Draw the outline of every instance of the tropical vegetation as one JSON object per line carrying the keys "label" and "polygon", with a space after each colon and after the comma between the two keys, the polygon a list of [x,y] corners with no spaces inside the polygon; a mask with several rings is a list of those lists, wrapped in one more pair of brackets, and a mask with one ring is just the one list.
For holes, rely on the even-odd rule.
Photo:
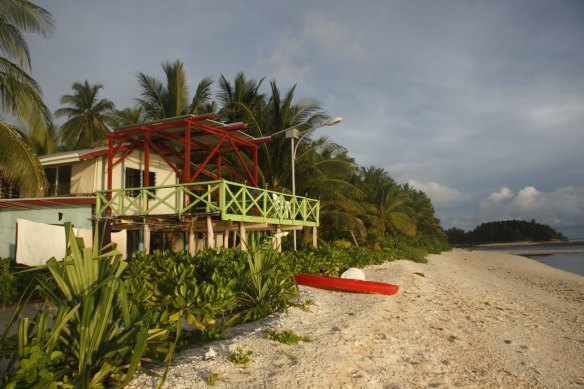
{"label": "tropical vegetation", "polygon": [[537,223],[533,218],[531,221],[517,220],[510,220],[487,222],[481,224],[471,231],[466,232],[461,229],[453,227],[445,231],[451,244],[459,244],[500,243],[528,241],[536,242],[563,241],[568,240],[565,236],[547,224]]}
{"label": "tropical vegetation", "polygon": [[[107,246],[99,249],[96,240],[92,248],[84,248],[81,240],[76,239],[70,224],[66,226],[67,256],[60,261],[51,258],[44,267],[50,272],[51,278],[57,286],[56,290],[41,281],[23,293],[0,339],[0,356],[8,358],[9,362],[1,382],[5,388],[38,387],[70,387],[89,388],[102,387],[106,381],[116,376],[122,383],[127,383],[140,365],[143,357],[152,343],[166,340],[166,329],[157,327],[157,311],[142,311],[131,305],[122,275],[128,263],[121,260],[121,255]],[[34,290],[42,295],[42,306],[32,320],[26,316],[19,318],[21,310],[30,302]]]}

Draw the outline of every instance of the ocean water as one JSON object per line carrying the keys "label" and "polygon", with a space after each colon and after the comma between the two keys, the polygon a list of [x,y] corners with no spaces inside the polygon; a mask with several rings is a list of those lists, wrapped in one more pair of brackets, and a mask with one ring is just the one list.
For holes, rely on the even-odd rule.
{"label": "ocean water", "polygon": [[571,245],[570,243],[565,245],[524,245],[502,246],[481,247],[476,249],[487,251],[499,251],[521,255],[553,267],[584,276],[584,245],[580,244]]}
{"label": "ocean water", "polygon": [[554,253],[556,254],[536,255],[524,255],[529,258],[553,267],[584,276],[584,253]]}

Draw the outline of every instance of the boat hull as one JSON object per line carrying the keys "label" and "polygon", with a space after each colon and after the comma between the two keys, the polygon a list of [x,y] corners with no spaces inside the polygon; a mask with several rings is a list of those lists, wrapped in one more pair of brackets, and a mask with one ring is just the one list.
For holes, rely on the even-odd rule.
{"label": "boat hull", "polygon": [[399,286],[385,283],[359,280],[344,278],[339,278],[315,275],[307,274],[299,274],[294,277],[298,284],[313,287],[330,290],[360,293],[369,293],[376,294],[393,295],[397,293],[399,289]]}

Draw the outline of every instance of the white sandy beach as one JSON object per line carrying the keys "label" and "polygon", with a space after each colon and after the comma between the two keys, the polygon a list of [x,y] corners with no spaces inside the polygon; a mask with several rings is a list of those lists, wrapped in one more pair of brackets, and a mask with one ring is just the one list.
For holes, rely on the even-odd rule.
{"label": "white sandy beach", "polygon": [[[441,255],[430,255],[428,264],[419,264],[408,261],[397,261],[365,269],[366,279],[398,284],[401,288],[396,296],[352,294],[301,287],[302,299],[312,299],[315,303],[308,312],[295,308],[266,320],[232,329],[233,338],[178,353],[164,388],[206,388],[208,375],[219,373],[218,388],[409,388],[413,387],[548,388],[584,387],[584,277],[558,270],[520,256],[458,249]],[[266,339],[270,328],[293,331],[300,335],[310,336],[311,342],[285,345]],[[228,352],[238,346],[253,351],[253,362],[245,368],[227,361]],[[134,388],[153,387],[155,380],[140,374],[130,385]],[[211,347],[218,353],[213,360],[202,360]]]}

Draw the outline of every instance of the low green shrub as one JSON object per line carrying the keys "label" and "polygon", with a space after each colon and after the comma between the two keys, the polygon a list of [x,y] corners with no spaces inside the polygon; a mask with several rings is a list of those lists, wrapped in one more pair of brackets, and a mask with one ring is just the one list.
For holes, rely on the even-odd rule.
{"label": "low green shrub", "polygon": [[427,261],[426,256],[428,253],[427,249],[409,246],[402,246],[398,251],[399,256],[404,259],[408,259],[415,262],[422,263],[426,263]]}
{"label": "low green shrub", "polygon": [[[179,325],[183,319],[203,333],[201,339],[206,335],[218,337],[224,327],[238,323],[259,319],[287,307],[297,296],[297,289],[289,263],[282,260],[282,255],[265,246],[253,247],[247,252],[236,250],[203,250],[193,257],[184,252],[155,251],[151,254],[139,253],[129,263],[128,270],[125,274],[126,284],[133,302],[142,306],[144,310],[153,309],[158,311],[160,319],[165,321],[160,325]],[[175,332],[180,336],[181,329],[177,328]]]}
{"label": "low green shrub", "polygon": [[47,268],[40,269],[34,268],[16,263],[14,259],[8,258],[0,258],[0,304],[16,304],[23,291],[29,288],[34,291],[31,297],[32,300],[41,300],[42,298],[36,286],[40,283],[53,292],[58,294],[58,289],[56,284]]}
{"label": "low green shrub", "polygon": [[216,253],[193,257],[189,256],[186,252],[155,251],[151,254],[139,253],[129,263],[129,269],[125,276],[126,284],[133,302],[142,306],[143,310],[158,310],[161,325],[180,325],[183,318],[191,325],[202,331],[206,331],[207,327],[216,325],[216,319],[223,316],[235,307],[237,302],[234,289],[236,283],[234,279],[222,275],[221,257]]}
{"label": "low green shrub", "polygon": [[293,277],[293,273],[288,263],[282,260],[282,256],[269,247],[262,246],[245,253],[246,265],[242,273],[237,278],[237,300],[243,310],[243,321],[253,321],[265,317],[272,313],[283,310],[289,306],[290,302],[298,297],[298,289]]}
{"label": "low green shrub", "polygon": [[289,345],[296,344],[300,342],[309,342],[311,341],[310,337],[306,336],[301,336],[297,334],[290,330],[277,331],[275,330],[270,330],[268,334],[268,339],[276,341],[285,344]]}
{"label": "low green shrub", "polygon": [[207,376],[207,384],[210,386],[214,386],[217,384],[221,377],[220,374],[215,372],[216,373],[212,373]]}
{"label": "low green shrub", "polygon": [[332,244],[333,247],[344,249],[348,248],[352,246],[351,242],[348,241],[343,239],[337,239],[339,240],[335,240]]}
{"label": "low green shrub", "polygon": [[307,273],[308,274],[316,274],[336,277],[349,268],[354,267],[362,268],[371,265],[380,264],[386,261],[394,260],[398,257],[385,251],[374,251],[367,248],[353,247],[343,249],[330,246],[325,246],[316,250],[306,251],[302,251],[286,253],[286,260],[290,262],[292,268],[295,274]]}
{"label": "low green shrub", "polygon": [[16,295],[17,287],[17,279],[11,268],[12,268],[12,260],[9,258],[0,258],[0,304],[13,302]]}
{"label": "low green shrub", "polygon": [[246,366],[252,362],[251,356],[254,352],[251,350],[244,351],[241,347],[238,346],[235,352],[231,352],[228,356],[228,360],[234,364]]}

